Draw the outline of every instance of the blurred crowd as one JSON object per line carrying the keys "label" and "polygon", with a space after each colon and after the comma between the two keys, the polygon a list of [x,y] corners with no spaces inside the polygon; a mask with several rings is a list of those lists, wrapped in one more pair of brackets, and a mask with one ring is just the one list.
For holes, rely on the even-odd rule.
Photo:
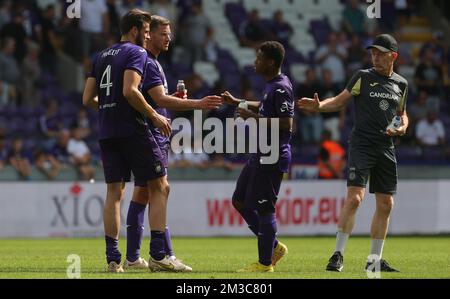
{"label": "blurred crowd", "polygon": [[[32,164],[51,180],[66,166],[76,167],[81,179],[91,179],[95,174],[94,166],[100,160],[96,136],[96,113],[81,107],[81,94],[65,90],[58,84],[61,74],[60,55],[75,61],[86,73],[90,68],[93,57],[102,49],[115,43],[120,38],[119,19],[129,10],[137,7],[170,19],[173,35],[170,51],[161,55],[160,61],[168,78],[170,92],[174,90],[178,79],[184,79],[191,99],[229,90],[239,97],[251,100],[260,98],[263,82],[248,75],[248,68],[235,70],[240,73],[230,73],[236,63],[228,52],[220,47],[220,37],[216,36],[211,21],[205,13],[200,0],[82,0],[80,19],[67,17],[66,10],[71,3],[57,0],[0,0],[0,171],[6,165],[12,165],[23,179],[29,178]],[[448,159],[447,145],[449,140],[450,108],[448,101],[450,93],[449,67],[450,53],[442,32],[434,32],[432,38],[422,44],[419,52],[415,54],[409,43],[403,43],[399,25],[420,14],[417,1],[382,0],[382,18],[370,23],[360,6],[361,0],[344,1],[340,30],[321,30],[316,40],[317,48],[308,55],[296,52],[289,42],[296,29],[284,20],[282,11],[276,11],[271,19],[260,19],[258,10],[249,11],[234,32],[242,47],[255,48],[263,41],[273,39],[280,41],[286,48],[287,54],[284,72],[291,76],[289,67],[293,57],[307,66],[301,79],[293,80],[297,97],[311,97],[317,91],[321,100],[340,93],[348,79],[357,69],[370,67],[370,57],[365,49],[373,37],[381,32],[391,33],[400,40],[400,54],[396,69],[401,75],[403,70],[409,70],[412,75],[407,109],[411,120],[408,136],[396,142],[405,147],[410,155],[419,159],[427,148],[434,149],[444,159]],[[293,145],[294,158],[302,162],[318,164],[330,169],[328,163],[333,159],[342,161],[333,163],[332,177],[341,177],[345,167],[345,150],[353,119],[351,107],[338,113],[318,114],[296,112]],[[234,155],[173,155],[173,167],[215,167],[232,170],[234,161],[242,161]],[[224,65],[217,83],[210,85],[193,70],[193,64],[199,61],[206,61]],[[234,115],[233,109],[226,106],[207,115],[223,119]],[[192,118],[191,111],[171,115]],[[312,35],[323,23],[311,24]],[[27,115],[36,120],[30,125]]]}

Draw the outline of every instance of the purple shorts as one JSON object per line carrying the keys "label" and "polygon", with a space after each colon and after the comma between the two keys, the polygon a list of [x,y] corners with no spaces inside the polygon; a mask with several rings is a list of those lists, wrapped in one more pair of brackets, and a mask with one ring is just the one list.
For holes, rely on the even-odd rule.
{"label": "purple shorts", "polygon": [[105,178],[106,183],[130,182],[130,173],[132,172],[136,181],[142,181],[146,182],[166,175],[166,171],[164,166],[161,161],[163,157],[160,149],[152,135],[134,135],[129,137],[105,139],[99,141]]}
{"label": "purple shorts", "polygon": [[247,163],[243,169],[237,181],[236,187],[232,199],[236,201],[243,203],[245,207],[253,210],[257,210],[260,213],[275,213],[275,207],[284,173],[280,171],[278,165],[269,165],[253,164]]}
{"label": "purple shorts", "polygon": [[[171,143],[162,143],[156,142],[159,144],[159,148],[161,153],[160,159],[159,157],[162,167],[163,166],[165,170],[165,174],[167,174],[168,162],[168,155],[170,144]],[[146,187],[147,185],[147,181],[135,179],[135,186],[142,187]]]}

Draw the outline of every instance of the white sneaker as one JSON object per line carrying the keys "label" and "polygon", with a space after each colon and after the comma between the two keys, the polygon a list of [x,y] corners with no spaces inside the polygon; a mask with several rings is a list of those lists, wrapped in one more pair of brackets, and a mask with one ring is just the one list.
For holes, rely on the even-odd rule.
{"label": "white sneaker", "polygon": [[172,257],[166,257],[163,259],[159,261],[157,261],[152,258],[150,259],[149,264],[148,266],[151,271],[155,272],[159,271],[174,272],[192,272],[192,268],[184,264],[174,256]]}
{"label": "white sneaker", "polygon": [[123,273],[124,271],[122,267],[122,265],[116,263],[116,262],[113,261],[109,263],[106,268],[106,272],[115,273]]}
{"label": "white sneaker", "polygon": [[132,262],[129,262],[127,259],[124,264],[124,268],[137,269],[146,269],[148,268],[148,264],[146,260],[141,257],[139,257],[136,261]]}

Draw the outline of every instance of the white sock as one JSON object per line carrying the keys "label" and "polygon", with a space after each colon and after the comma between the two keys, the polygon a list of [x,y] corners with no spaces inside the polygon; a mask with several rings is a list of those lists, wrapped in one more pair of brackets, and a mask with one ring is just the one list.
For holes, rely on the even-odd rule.
{"label": "white sock", "polygon": [[[370,251],[371,256],[374,255],[378,256],[378,259],[381,259],[384,243],[385,240],[383,239],[371,239],[371,253]],[[372,259],[373,259],[376,257],[374,256]]]}
{"label": "white sock", "polygon": [[350,234],[345,233],[340,231],[337,232],[336,243],[336,247],[335,251],[338,251],[343,255],[345,248],[347,242],[350,235]]}

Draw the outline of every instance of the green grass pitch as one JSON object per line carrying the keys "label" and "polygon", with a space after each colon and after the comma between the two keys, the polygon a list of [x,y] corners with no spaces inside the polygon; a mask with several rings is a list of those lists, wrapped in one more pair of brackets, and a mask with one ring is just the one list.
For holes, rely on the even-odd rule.
{"label": "green grass pitch", "polygon": [[[34,240],[0,239],[0,278],[66,278],[66,270],[69,264],[66,260],[69,254],[78,254],[81,258],[81,278],[143,278],[147,279],[158,278],[176,279],[185,278],[203,279],[266,278],[284,278],[291,279],[312,278],[316,279],[329,278],[335,279],[344,278],[368,278],[363,270],[370,248],[370,239],[366,237],[351,237],[345,253],[344,262],[345,266],[343,273],[331,273],[324,271],[328,259],[334,247],[334,237],[298,237],[284,238],[279,238],[289,247],[289,253],[277,266],[274,273],[242,274],[235,273],[236,270],[257,260],[256,238],[173,238],[175,254],[195,270],[191,273],[153,273],[145,271],[129,271],[123,274],[112,274],[103,272],[105,264],[103,239],[54,239]],[[382,273],[382,278],[450,278],[450,236],[441,236],[437,237],[389,237],[386,243],[383,255],[391,265],[401,270],[401,273],[389,274]],[[143,242],[141,255],[148,259],[148,238]],[[124,257],[126,243],[123,237],[119,245]]]}

